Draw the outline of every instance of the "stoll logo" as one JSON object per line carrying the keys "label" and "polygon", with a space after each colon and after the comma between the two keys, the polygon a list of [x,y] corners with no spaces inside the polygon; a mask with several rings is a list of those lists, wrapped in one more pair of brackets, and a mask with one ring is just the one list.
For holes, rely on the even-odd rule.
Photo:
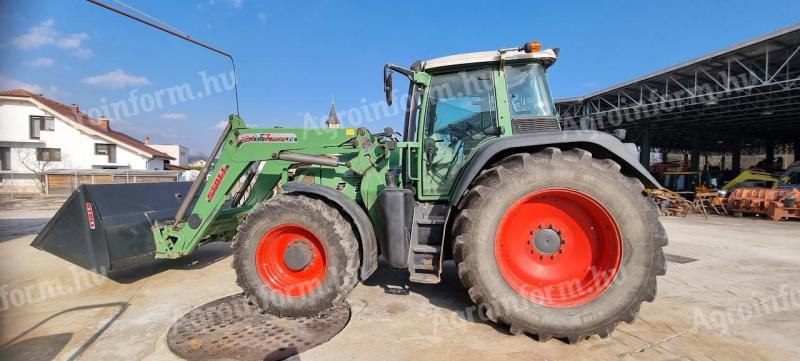
{"label": "stoll logo", "polygon": [[209,203],[215,196],[222,182],[228,171],[229,167],[230,166],[226,165],[221,168],[219,172],[215,178],[206,196]]}
{"label": "stoll logo", "polygon": [[87,217],[88,221],[88,225],[91,230],[94,230],[96,227],[95,218],[93,210],[93,207],[91,203],[87,202],[86,205]]}

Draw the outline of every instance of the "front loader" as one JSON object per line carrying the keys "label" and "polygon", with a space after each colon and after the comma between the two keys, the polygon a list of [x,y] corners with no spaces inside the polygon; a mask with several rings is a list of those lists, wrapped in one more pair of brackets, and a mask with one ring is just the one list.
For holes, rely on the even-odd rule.
{"label": "front loader", "polygon": [[512,333],[536,334],[540,340],[561,336],[573,343],[595,334],[605,338],[620,321],[633,322],[642,302],[655,299],[656,277],[666,272],[662,248],[668,242],[654,203],[642,194],[644,187],[661,187],[638,162],[635,147],[603,132],[561,129],[547,83],[546,71],[556,60],[558,49],[542,50],[536,41],[520,47],[465,54],[417,62],[408,68],[387,64],[384,69],[384,86],[390,105],[393,72],[410,79],[402,139],[391,127],[375,134],[365,128],[317,129],[247,127],[240,117],[232,115],[201,173],[193,183],[133,185],[80,186],[32,244],[96,272],[113,270],[144,258],[179,258],[192,253],[201,245],[216,241],[231,242],[237,281],[250,301],[263,311],[283,316],[315,315],[344,301],[351,290],[375,271],[382,256],[386,266],[408,270],[410,282],[440,283],[443,262],[454,259],[460,279],[473,301],[484,309],[489,319],[509,325]]}

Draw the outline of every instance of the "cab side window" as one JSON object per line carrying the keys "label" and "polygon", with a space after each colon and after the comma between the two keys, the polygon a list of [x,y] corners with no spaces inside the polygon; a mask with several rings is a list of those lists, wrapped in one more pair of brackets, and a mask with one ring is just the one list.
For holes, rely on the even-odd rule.
{"label": "cab side window", "polygon": [[423,189],[426,194],[447,194],[460,168],[476,146],[487,137],[485,130],[496,126],[496,108],[495,91],[492,69],[486,68],[448,74],[434,75],[431,81],[426,112],[423,146],[425,172]]}

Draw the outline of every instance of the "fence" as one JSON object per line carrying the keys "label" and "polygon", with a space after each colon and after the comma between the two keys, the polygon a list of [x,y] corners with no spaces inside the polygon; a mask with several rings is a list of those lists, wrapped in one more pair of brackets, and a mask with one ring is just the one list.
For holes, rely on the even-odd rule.
{"label": "fence", "polygon": [[155,183],[180,181],[181,171],[146,171],[124,170],[78,170],[76,171],[51,171],[46,173],[44,177],[44,185],[45,193],[50,194],[55,194],[70,193],[76,189],[82,184],[104,184],[127,183]]}
{"label": "fence", "polygon": [[40,188],[38,187],[38,183],[36,175],[32,173],[27,173],[6,171],[2,171],[0,174],[0,194],[9,194],[13,196],[16,194],[31,194],[40,193]]}

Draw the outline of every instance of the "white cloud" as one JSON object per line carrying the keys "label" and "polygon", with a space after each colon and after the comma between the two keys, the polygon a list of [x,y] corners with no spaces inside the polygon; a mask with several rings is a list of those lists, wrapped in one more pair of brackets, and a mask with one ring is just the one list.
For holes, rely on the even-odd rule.
{"label": "white cloud", "polygon": [[71,34],[61,38],[56,42],[57,46],[64,49],[73,49],[80,48],[81,44],[84,40],[88,40],[89,35],[85,33],[74,33],[76,34]]}
{"label": "white cloud", "polygon": [[41,57],[30,61],[26,61],[25,64],[32,67],[51,67],[53,66],[55,62],[52,58],[45,57]]}
{"label": "white cloud", "polygon": [[29,91],[35,93],[42,93],[43,87],[37,84],[31,84],[23,82],[0,75],[0,90],[7,90],[21,88]]}
{"label": "white cloud", "polygon": [[53,44],[55,42],[58,35],[54,28],[54,20],[51,18],[31,28],[27,33],[14,38],[11,41],[14,46],[23,49],[36,48],[45,45]]}
{"label": "white cloud", "polygon": [[120,88],[130,86],[148,85],[151,82],[145,77],[128,74],[119,68],[115,70],[104,74],[88,77],[83,79],[82,82],[90,85],[111,88]]}
{"label": "white cloud", "polygon": [[267,14],[264,12],[262,11],[257,13],[257,18],[262,24],[266,24],[267,18]]}
{"label": "white cloud", "polygon": [[162,120],[163,119],[176,120],[183,120],[188,118],[188,115],[184,113],[166,113],[161,115]]}
{"label": "white cloud", "polygon": [[[230,6],[238,9],[242,7],[243,4],[243,0],[226,0],[225,2]],[[215,0],[208,0],[208,5],[214,5],[218,2]]]}
{"label": "white cloud", "polygon": [[213,127],[216,129],[225,129],[228,123],[228,121],[220,121]]}
{"label": "white cloud", "polygon": [[88,34],[83,32],[64,35],[60,34],[55,28],[55,21],[51,18],[31,28],[24,34],[11,39],[11,44],[20,49],[33,49],[45,46],[53,45],[59,48],[69,50],[73,50],[72,54],[79,57],[86,58],[92,55],[91,50],[82,46],[84,42],[90,38]]}
{"label": "white cloud", "polygon": [[72,53],[74,56],[86,59],[92,57],[94,52],[90,49],[86,48],[79,48],[75,50]]}

